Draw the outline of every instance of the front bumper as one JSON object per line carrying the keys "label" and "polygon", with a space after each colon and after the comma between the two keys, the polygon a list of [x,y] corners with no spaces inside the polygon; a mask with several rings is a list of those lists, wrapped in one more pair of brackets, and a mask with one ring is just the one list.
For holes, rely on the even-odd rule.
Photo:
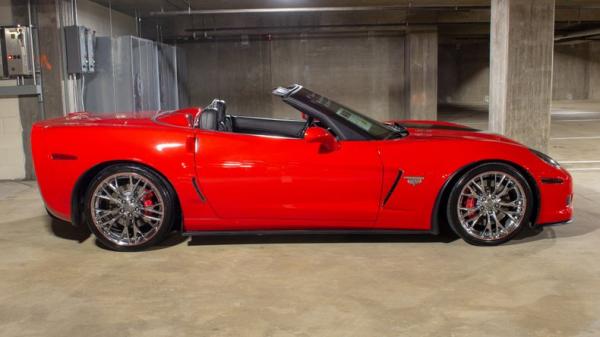
{"label": "front bumper", "polygon": [[571,218],[571,219],[567,221],[554,223],[550,223],[542,224],[541,226],[547,227],[556,226],[560,226],[570,224],[573,222],[574,222],[574,218]]}
{"label": "front bumper", "polygon": [[573,217],[573,185],[571,176],[566,170],[560,169],[559,174],[551,177],[542,177],[538,183],[540,191],[540,211],[536,223],[540,225],[563,224],[571,222]]}

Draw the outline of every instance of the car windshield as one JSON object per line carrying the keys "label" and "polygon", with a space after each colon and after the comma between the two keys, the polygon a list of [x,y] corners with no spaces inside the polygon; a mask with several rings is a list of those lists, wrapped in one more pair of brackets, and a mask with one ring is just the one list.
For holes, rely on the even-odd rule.
{"label": "car windshield", "polygon": [[356,111],[340,104],[324,96],[322,96],[307,89],[303,88],[291,95],[296,99],[322,112],[330,117],[343,123],[362,134],[366,134],[372,138],[377,139],[388,139],[400,137],[406,135],[405,129],[399,125],[390,125],[379,122]]}

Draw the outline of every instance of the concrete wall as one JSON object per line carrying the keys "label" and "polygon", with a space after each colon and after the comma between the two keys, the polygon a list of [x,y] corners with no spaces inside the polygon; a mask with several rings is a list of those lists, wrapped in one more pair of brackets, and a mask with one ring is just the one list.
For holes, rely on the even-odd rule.
{"label": "concrete wall", "polygon": [[13,17],[11,8],[12,6],[12,1],[14,0],[0,0],[0,24],[3,25],[12,25],[13,23]]}
{"label": "concrete wall", "polygon": [[588,85],[589,93],[588,98],[594,100],[600,100],[600,42],[594,42],[590,44],[590,55],[593,56],[590,61],[588,71]]}
{"label": "concrete wall", "polygon": [[78,0],[77,3],[79,24],[90,28],[96,31],[96,36],[111,36],[111,31],[113,37],[127,35],[136,35],[136,25],[135,18],[114,10],[110,11],[108,8],[87,0]]}
{"label": "concrete wall", "polygon": [[[391,37],[367,37],[277,40],[269,41],[249,41],[246,45],[240,41],[186,44],[182,46],[187,56],[190,82],[191,104],[200,106],[208,104],[215,97],[226,99],[233,114],[284,117],[295,117],[295,112],[279,104],[266,94],[274,87],[297,82],[380,119],[400,117],[405,113],[404,53],[405,38],[401,36]],[[489,42],[484,41],[458,44],[440,44],[438,56],[438,102],[463,105],[487,105],[489,101]],[[554,53],[553,100],[600,99],[600,42],[572,45],[556,45]]]}
{"label": "concrete wall", "polygon": [[[0,99],[0,179],[22,179],[26,177],[25,166],[25,154],[23,146],[23,140],[22,135],[23,129],[21,124],[21,120],[19,112],[19,99],[15,97],[13,98],[4,98]],[[0,85],[16,85],[15,81],[10,81],[0,81]]]}
{"label": "concrete wall", "polygon": [[589,98],[589,71],[588,67],[593,59],[600,60],[600,55],[590,55],[590,43],[582,44],[556,45],[554,51],[553,95],[553,100],[584,100]]}
{"label": "concrete wall", "polygon": [[575,100],[600,99],[600,42],[586,42],[588,43],[573,44],[555,45],[554,52],[553,89],[553,100]]}
{"label": "concrete wall", "polygon": [[388,119],[402,116],[404,108],[404,36],[352,36],[351,37],[275,39],[271,41],[264,40],[243,42],[239,41],[207,43],[194,43],[181,45],[186,53],[188,67],[191,104],[201,106],[208,104],[215,96],[228,101],[228,111],[233,114],[285,118],[299,118],[298,114],[270,95],[271,89],[277,86],[299,83],[378,119]]}
{"label": "concrete wall", "polygon": [[[456,44],[441,44],[439,49],[438,90],[438,99],[440,103],[446,103],[472,105],[484,105],[488,103],[489,87],[489,46],[488,42],[454,45]],[[575,100],[600,99],[600,42],[589,42],[587,43],[575,44],[555,45],[554,52],[553,77],[553,100]]]}
{"label": "concrete wall", "polygon": [[484,105],[488,103],[489,95],[489,43],[485,42],[479,43],[455,44],[444,44],[439,46],[438,85],[438,101],[442,103],[476,105]]}

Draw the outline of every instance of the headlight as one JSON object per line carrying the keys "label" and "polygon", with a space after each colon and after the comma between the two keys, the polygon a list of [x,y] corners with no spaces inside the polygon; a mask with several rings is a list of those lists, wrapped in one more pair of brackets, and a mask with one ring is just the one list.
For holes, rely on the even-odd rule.
{"label": "headlight", "polygon": [[549,156],[539,151],[532,149],[529,150],[534,153],[537,157],[549,164],[557,168],[560,168],[560,164],[555,160]]}

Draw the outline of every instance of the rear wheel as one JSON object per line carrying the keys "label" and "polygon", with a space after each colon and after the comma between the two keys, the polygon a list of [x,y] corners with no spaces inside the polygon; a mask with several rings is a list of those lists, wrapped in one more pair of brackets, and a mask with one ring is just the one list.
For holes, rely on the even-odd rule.
{"label": "rear wheel", "polygon": [[451,191],[447,211],[448,221],[453,230],[467,242],[476,245],[496,245],[506,242],[518,234],[530,221],[533,208],[533,195],[532,190],[526,180],[516,169],[509,165],[501,163],[490,163],[478,166],[465,173]]}
{"label": "rear wheel", "polygon": [[85,215],[88,226],[102,244],[111,249],[121,251],[130,251],[141,250],[162,241],[171,229],[175,218],[175,205],[174,192],[168,183],[159,175],[145,167],[127,164],[117,164],[102,170],[92,181],[85,196]]}

